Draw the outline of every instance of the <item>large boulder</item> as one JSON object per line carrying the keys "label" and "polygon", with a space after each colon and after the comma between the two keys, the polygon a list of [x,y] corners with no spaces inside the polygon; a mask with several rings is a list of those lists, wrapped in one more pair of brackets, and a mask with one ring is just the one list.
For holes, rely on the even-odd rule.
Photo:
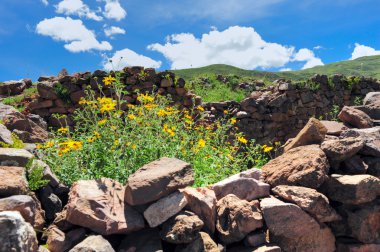
{"label": "large boulder", "polygon": [[366,203],[374,200],[378,196],[380,195],[380,179],[370,175],[342,175],[334,174],[329,177],[321,187],[321,191],[330,199],[334,201],[340,202],[344,204],[352,204],[356,205]]}
{"label": "large boulder", "polygon": [[380,158],[370,157],[366,157],[365,156],[364,161],[368,166],[367,173],[376,177],[380,179]]}
{"label": "large boulder", "polygon": [[160,233],[162,240],[175,244],[182,244],[189,243],[193,241],[199,237],[199,233],[202,228],[204,224],[202,220],[200,220],[198,216],[188,211],[184,211],[172,217],[162,225],[162,229]]}
{"label": "large boulder", "polygon": [[150,227],[156,227],[161,224],[167,220],[171,217],[180,212],[187,204],[187,200],[183,193],[177,191],[165,197],[150,205],[144,212],[144,216],[148,223]]}
{"label": "large boulder", "polygon": [[325,153],[316,145],[308,145],[295,148],[290,150],[286,153],[272,160],[262,167],[262,174],[264,181],[274,187],[278,185],[289,185],[302,186],[316,189],[322,184],[327,177],[329,170],[329,164]]}
{"label": "large boulder", "polygon": [[0,83],[0,95],[12,96],[21,94],[26,88],[31,86],[32,85],[31,80],[25,79],[24,80],[14,81],[8,81]]}
{"label": "large boulder", "polygon": [[98,180],[78,181],[73,184],[69,196],[69,201],[66,207],[67,211],[67,220],[73,224],[88,228],[98,233],[103,235],[118,234],[122,234],[139,230],[144,228],[144,221],[141,215],[126,203],[124,203],[124,187],[116,181],[107,178],[103,178]]}
{"label": "large boulder", "polygon": [[186,198],[188,203],[185,208],[196,214],[204,223],[204,230],[209,233],[213,234],[215,230],[216,218],[216,201],[217,203],[216,197],[214,191],[207,188],[194,188],[188,187],[182,190],[182,191]]}
{"label": "large boulder", "polygon": [[301,146],[315,144],[319,144],[323,141],[328,130],[327,129],[320,121],[314,118],[310,118],[308,122],[304,127],[297,135],[297,136],[287,143],[284,147],[284,151],[286,152],[290,150],[291,149]]}
{"label": "large boulder", "polygon": [[331,252],[335,251],[335,237],[329,228],[322,224],[320,224],[313,218],[302,210],[301,208],[294,204],[286,203],[274,198],[265,198],[260,203],[266,225],[267,225],[270,233],[270,242],[274,242],[280,246],[285,251],[321,251],[326,252],[331,251]]}
{"label": "large boulder", "polygon": [[128,182],[125,191],[125,201],[131,205],[139,205],[149,203],[157,200],[181,188],[192,185],[194,181],[193,172],[191,165],[175,158],[162,158],[152,162],[142,167],[128,178]]}
{"label": "large boulder", "polygon": [[39,197],[41,201],[42,206],[45,211],[45,215],[47,220],[51,221],[55,218],[57,213],[59,213],[62,209],[62,203],[58,196],[53,193],[53,190],[50,185],[45,186],[39,190]]}
{"label": "large boulder", "polygon": [[368,166],[359,155],[356,155],[352,157],[347,159],[340,165],[339,172],[337,172],[335,173],[342,174],[347,174],[352,175],[363,174],[367,173],[368,167]]}
{"label": "large boulder", "polygon": [[216,227],[219,234],[220,240],[225,244],[229,244],[240,241],[249,233],[263,226],[263,222],[262,215],[259,208],[259,203],[257,200],[248,202],[248,201],[239,199],[237,196],[230,194],[221,199],[217,203],[217,223]]}
{"label": "large boulder", "polygon": [[359,155],[360,154],[368,156],[380,157],[380,127],[372,127],[374,128],[364,129],[351,129],[346,131],[341,134],[341,138],[356,137],[360,137],[364,140],[364,144],[363,148],[359,151]]}
{"label": "large boulder", "polygon": [[23,149],[9,148],[0,148],[0,165],[5,166],[14,166],[25,167],[30,160],[34,158],[33,154]]}
{"label": "large boulder", "polygon": [[364,146],[364,142],[362,138],[360,137],[347,137],[349,138],[345,138],[333,140],[328,140],[322,143],[321,148],[324,151],[331,163],[344,161],[345,160],[352,157],[353,156],[359,152]]}
{"label": "large boulder", "polygon": [[47,248],[52,252],[66,252],[72,248],[77,244],[84,239],[86,234],[86,230],[83,228],[79,228],[73,229],[66,233],[65,233],[52,224],[46,231],[45,229],[44,235],[47,239],[46,244],[47,244]]}
{"label": "large boulder", "polygon": [[343,122],[353,126],[357,128],[369,128],[373,127],[373,122],[372,120],[367,114],[360,110],[356,109],[352,107],[344,106],[340,113],[339,112],[338,118]]}
{"label": "large boulder", "polygon": [[25,220],[38,230],[42,230],[45,222],[44,219],[44,213],[41,208],[40,204],[37,199],[27,195],[16,195],[9,197],[0,199],[0,212],[5,211],[19,211],[22,216]]}
{"label": "large boulder", "polygon": [[372,244],[370,243],[380,244],[380,199],[375,200],[375,201],[358,206],[350,205],[343,205],[338,207],[337,210],[343,218],[341,221],[337,222],[330,223],[332,229],[336,237],[350,237],[355,239],[363,243]]}
{"label": "large boulder", "polygon": [[26,194],[29,192],[28,183],[26,179],[25,169],[23,167],[1,166],[0,167],[0,197],[9,197],[9,196]]}
{"label": "large boulder", "polygon": [[242,199],[250,201],[256,199],[269,196],[270,186],[264,182],[260,181],[261,173],[260,169],[253,168],[253,169],[236,174],[213,185],[212,187],[218,200],[224,197],[229,194],[233,194]]}
{"label": "large boulder", "polygon": [[134,251],[139,252],[139,251],[144,252],[142,251],[157,252],[163,252],[160,238],[159,233],[157,229],[144,229],[130,234],[123,239],[117,250],[119,252],[130,252]]}
{"label": "large boulder", "polygon": [[211,238],[207,233],[201,232],[197,239],[190,243],[185,245],[177,246],[175,250],[175,252],[220,252],[220,250],[217,245]]}
{"label": "large boulder", "polygon": [[24,220],[20,213],[15,211],[5,211],[0,213],[0,252],[18,251],[29,252],[34,252],[38,250],[38,243],[35,232],[32,226]]}
{"label": "large boulder", "polygon": [[313,189],[302,187],[281,185],[272,189],[273,193],[281,198],[286,201],[295,204],[308,213],[320,222],[329,222],[336,221],[341,219],[334,209],[330,206],[327,197]]}
{"label": "large boulder", "polygon": [[368,105],[375,104],[380,102],[380,92],[371,92],[367,93],[363,101],[363,105]]}
{"label": "large boulder", "polygon": [[115,251],[112,247],[110,243],[100,235],[93,235],[88,237],[71,249],[69,252],[113,252]]}

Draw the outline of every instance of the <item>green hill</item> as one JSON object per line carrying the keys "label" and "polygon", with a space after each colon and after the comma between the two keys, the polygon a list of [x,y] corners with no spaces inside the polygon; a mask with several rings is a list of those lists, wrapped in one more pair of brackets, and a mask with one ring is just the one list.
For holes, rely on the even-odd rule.
{"label": "green hill", "polygon": [[329,75],[336,74],[342,74],[348,76],[352,75],[359,76],[372,77],[380,79],[380,56],[369,56],[367,57],[363,57],[353,60],[338,62],[303,70],[284,72],[270,72],[255,70],[246,70],[231,66],[219,64],[198,68],[178,70],[173,70],[178,76],[189,80],[195,77],[206,74],[236,75],[242,77],[250,77],[258,79],[262,79],[272,81],[279,78],[283,78],[297,80],[303,80],[308,78],[317,73]]}

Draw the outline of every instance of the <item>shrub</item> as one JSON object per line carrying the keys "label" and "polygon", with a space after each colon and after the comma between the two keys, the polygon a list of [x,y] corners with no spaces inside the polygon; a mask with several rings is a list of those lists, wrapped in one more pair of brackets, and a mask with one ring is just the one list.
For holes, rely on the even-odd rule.
{"label": "shrub", "polygon": [[[88,90],[88,97],[79,101],[83,109],[77,109],[74,116],[76,126],[73,131],[66,127],[62,127],[54,134],[54,138],[45,144],[38,146],[45,160],[64,183],[69,185],[78,180],[106,177],[125,183],[129,175],[145,164],[165,156],[178,158],[191,163],[195,171],[195,186],[202,186],[209,185],[231,175],[253,166],[261,166],[269,160],[272,147],[256,145],[253,141],[247,141],[241,133],[237,133],[235,128],[236,118],[224,119],[213,122],[207,122],[205,110],[201,106],[182,110],[173,106],[169,97],[147,94],[139,94],[137,98],[139,105],[123,104],[123,88],[117,77],[106,77],[103,81],[105,85],[113,87],[115,100],[102,95],[95,99],[94,94]],[[126,107],[128,111],[124,112],[121,107]]]}
{"label": "shrub", "polygon": [[37,190],[45,186],[49,183],[49,180],[43,179],[43,172],[44,168],[40,166],[33,164],[33,160],[32,160],[28,163],[27,168],[28,171],[27,176],[28,180],[29,188],[33,191]]}
{"label": "shrub", "polygon": [[1,141],[0,142],[0,147],[3,148],[16,148],[20,149],[24,148],[24,144],[23,142],[16,134],[12,133],[11,137],[13,141],[13,144],[7,144]]}

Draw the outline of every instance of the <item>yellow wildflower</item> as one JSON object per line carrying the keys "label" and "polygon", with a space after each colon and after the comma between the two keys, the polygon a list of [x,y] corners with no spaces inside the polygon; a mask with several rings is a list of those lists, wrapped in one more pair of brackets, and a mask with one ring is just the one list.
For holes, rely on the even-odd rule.
{"label": "yellow wildflower", "polygon": [[129,104],[126,106],[130,109],[134,108],[136,106],[132,104]]}
{"label": "yellow wildflower", "polygon": [[107,112],[114,110],[115,110],[116,104],[117,103],[109,103],[102,105],[102,106],[100,110],[102,113]]}
{"label": "yellow wildflower", "polygon": [[87,104],[88,101],[87,101],[82,97],[78,103],[80,104],[78,105],[82,105]]}
{"label": "yellow wildflower", "polygon": [[145,108],[148,110],[150,110],[158,106],[156,104],[148,103],[149,104],[145,104],[144,107]]}
{"label": "yellow wildflower", "polygon": [[62,133],[66,133],[70,130],[66,127],[62,127],[58,129],[58,132]]}
{"label": "yellow wildflower", "polygon": [[230,112],[228,110],[224,110],[223,112],[224,114],[228,114]]}
{"label": "yellow wildflower", "polygon": [[166,111],[162,109],[160,109],[157,113],[158,116],[161,117],[162,117],[166,115]]}
{"label": "yellow wildflower", "polygon": [[136,145],[133,145],[131,148],[135,150],[137,147]]}
{"label": "yellow wildflower", "polygon": [[102,137],[101,136],[99,132],[95,131],[94,132],[94,137],[98,139]]}
{"label": "yellow wildflower", "polygon": [[231,124],[236,124],[237,120],[236,122],[236,118],[231,118],[230,120]]}
{"label": "yellow wildflower", "polygon": [[248,140],[241,136],[237,138],[239,142],[244,143],[242,144],[247,144],[248,142]]}
{"label": "yellow wildflower", "polygon": [[98,122],[99,127],[100,126],[101,126],[107,123],[109,121],[106,119],[104,119]]}
{"label": "yellow wildflower", "polygon": [[113,102],[112,98],[103,97],[101,98],[98,97],[97,100],[101,105],[112,103],[113,103]]}
{"label": "yellow wildflower", "polygon": [[111,85],[115,80],[116,82],[116,78],[115,78],[111,76],[106,76],[108,77],[104,77],[103,80],[104,84],[107,86]]}
{"label": "yellow wildflower", "polygon": [[136,98],[141,102],[152,102],[154,101],[154,97],[147,94],[141,94]]}
{"label": "yellow wildflower", "polygon": [[202,139],[201,138],[198,142],[197,146],[200,148],[201,148],[205,147],[206,143],[206,141]]}
{"label": "yellow wildflower", "polygon": [[272,149],[273,151],[273,147],[267,146],[264,148],[263,147],[263,151],[266,153],[271,151]]}
{"label": "yellow wildflower", "polygon": [[129,114],[128,117],[129,119],[134,120],[136,119],[136,116],[132,114]]}
{"label": "yellow wildflower", "polygon": [[50,141],[46,142],[46,143],[44,147],[45,148],[50,148],[54,146],[54,141]]}
{"label": "yellow wildflower", "polygon": [[202,111],[204,111],[204,108],[203,107],[199,105],[198,107],[197,105],[197,110]]}
{"label": "yellow wildflower", "polygon": [[232,161],[234,161],[234,157],[233,159],[232,155],[228,154],[227,157],[229,159]]}

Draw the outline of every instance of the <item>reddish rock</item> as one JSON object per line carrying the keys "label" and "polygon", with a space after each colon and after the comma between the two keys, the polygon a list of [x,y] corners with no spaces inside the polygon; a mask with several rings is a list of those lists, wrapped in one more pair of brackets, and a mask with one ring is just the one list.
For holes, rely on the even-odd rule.
{"label": "reddish rock", "polygon": [[367,105],[376,104],[380,102],[380,92],[371,92],[367,93],[363,101],[363,105]]}
{"label": "reddish rock", "polygon": [[197,189],[189,187],[182,190],[182,191],[186,198],[188,203],[185,208],[195,213],[204,223],[204,228],[206,232],[213,234],[215,230],[216,218],[216,199],[214,191],[207,188],[197,188]]}
{"label": "reddish rock", "polygon": [[119,246],[117,250],[119,252],[130,252],[134,251],[139,252],[139,251],[144,252],[144,251],[161,252],[163,251],[162,248],[160,237],[157,229],[146,229],[140,231],[134,232],[124,238]]}
{"label": "reddish rock", "polygon": [[37,109],[50,108],[54,106],[52,105],[54,105],[52,100],[46,100],[38,101],[40,100],[36,100],[34,101],[30,103],[29,102],[28,108],[32,111],[36,110]]}
{"label": "reddish rock", "polygon": [[318,188],[323,183],[327,176],[329,169],[329,164],[326,156],[322,150],[316,145],[309,145],[307,146],[303,146],[292,149],[286,153],[272,160],[262,167],[262,174],[264,181],[274,187],[278,185],[289,185],[302,186],[312,188]]}
{"label": "reddish rock", "polygon": [[139,205],[149,203],[159,199],[181,188],[192,185],[194,181],[193,172],[191,165],[175,158],[163,158],[152,162],[142,167],[128,178],[128,182],[125,191],[125,201],[131,205]]}
{"label": "reddish rock", "polygon": [[178,246],[177,245],[175,252],[196,252],[194,251],[201,252],[220,252],[220,250],[217,245],[211,238],[207,233],[201,232],[198,238],[192,242],[186,245]]}
{"label": "reddish rock", "polygon": [[270,234],[270,242],[274,242],[280,246],[285,251],[325,251],[323,252],[335,251],[335,237],[329,228],[320,224],[295,204],[286,203],[274,198],[265,198],[260,203],[266,225],[268,226]]}
{"label": "reddish rock", "polygon": [[344,106],[340,113],[339,112],[338,118],[343,122],[351,125],[357,128],[368,128],[373,127],[373,122],[371,118],[365,113],[357,109],[351,107],[345,106]]}
{"label": "reddish rock", "polygon": [[12,96],[21,94],[26,88],[30,86],[30,84],[25,82],[25,80],[20,80],[18,81],[8,81],[0,83],[0,95]]}
{"label": "reddish rock", "polygon": [[218,200],[224,197],[229,194],[235,194],[238,198],[250,201],[256,199],[264,197],[269,196],[270,186],[267,184],[259,180],[261,176],[261,170],[255,168],[236,174],[213,185],[212,187]]}
{"label": "reddish rock", "polygon": [[56,93],[55,88],[59,83],[57,82],[52,82],[45,80],[47,81],[39,81],[38,85],[37,83],[37,88],[39,96],[42,98],[46,99],[50,99],[54,100],[58,98],[59,98]]}
{"label": "reddish rock", "polygon": [[250,247],[258,247],[266,243],[266,233],[262,231],[256,231],[247,235],[244,241],[245,246]]}
{"label": "reddish rock", "polygon": [[44,214],[39,203],[37,199],[27,195],[17,195],[9,197],[0,199],[0,212],[5,211],[17,211],[21,214],[25,221],[31,224],[34,228],[38,230],[42,230],[44,223]]}
{"label": "reddish rock", "polygon": [[110,243],[100,235],[93,235],[88,237],[73,248],[68,252],[113,252],[115,251],[112,247]]}
{"label": "reddish rock", "polygon": [[199,233],[202,228],[204,224],[202,220],[200,220],[198,216],[188,211],[184,211],[172,217],[162,225],[162,228],[160,233],[162,240],[175,244],[182,244],[189,243],[193,241],[199,237]]}
{"label": "reddish rock", "polygon": [[83,90],[79,90],[79,91],[74,92],[70,94],[70,98],[73,103],[76,104],[84,97],[86,96],[85,92]]}
{"label": "reddish rock", "polygon": [[328,140],[322,143],[321,148],[326,154],[328,158],[331,162],[340,162],[352,157],[353,156],[359,152],[364,146],[364,142],[362,138],[360,137],[352,138],[354,137],[347,137],[349,138],[344,138],[336,140]]}
{"label": "reddish rock", "polygon": [[343,205],[337,208],[337,210],[344,219],[339,222],[335,222],[331,223],[331,227],[334,232],[335,236],[340,237],[350,237],[355,239],[363,243],[370,244],[380,244],[380,199],[375,200],[375,201],[357,206],[349,205]]}
{"label": "reddish rock", "polygon": [[262,215],[259,209],[259,201],[253,201],[249,202],[245,200],[240,199],[234,195],[231,194],[226,196],[217,202],[217,223],[216,227],[219,233],[219,237],[224,244],[229,244],[240,241],[249,233],[263,226],[263,222]]}
{"label": "reddish rock", "polygon": [[73,184],[69,196],[69,201],[66,207],[67,209],[67,220],[73,224],[88,228],[102,235],[119,234],[123,234],[139,230],[144,228],[144,222],[142,216],[130,206],[124,203],[124,189],[121,184],[113,180],[104,178],[98,180],[78,181]]}
{"label": "reddish rock", "polygon": [[144,212],[144,216],[148,223],[150,227],[156,227],[161,224],[167,220],[171,217],[180,212],[187,204],[187,200],[183,193],[177,191],[165,197],[150,205]]}
{"label": "reddish rock", "polygon": [[357,205],[372,201],[378,196],[380,195],[380,179],[370,175],[344,175],[332,174],[325,182],[321,188],[321,190],[329,199],[346,204],[353,204]]}
{"label": "reddish rock", "polygon": [[47,242],[46,240],[47,248],[52,252],[66,252],[68,251],[85,238],[86,232],[84,228],[80,228],[74,229],[66,233],[65,233],[56,227],[57,226],[52,225],[44,232],[44,236],[47,237]]}
{"label": "reddish rock", "polygon": [[376,252],[380,251],[380,244],[364,244],[346,243],[337,243],[337,252]]}
{"label": "reddish rock", "polygon": [[335,121],[320,121],[325,127],[327,130],[327,134],[330,135],[339,136],[343,131],[348,130],[348,127],[347,127],[342,123]]}
{"label": "reddish rock", "polygon": [[20,251],[25,252],[34,252],[38,250],[38,243],[35,232],[33,228],[29,223],[25,222],[23,218],[18,211],[5,211],[0,213],[0,252]]}
{"label": "reddish rock", "polygon": [[29,191],[28,187],[28,183],[26,179],[25,169],[21,167],[4,166],[0,166],[0,197],[10,197],[8,196],[27,194]]}
{"label": "reddish rock", "polygon": [[295,204],[308,213],[320,222],[330,222],[340,220],[341,218],[336,212],[329,204],[329,202],[326,196],[316,191],[316,190],[304,187],[280,185],[272,189],[273,193],[278,196],[284,200]]}
{"label": "reddish rock", "polygon": [[304,127],[297,135],[297,136],[287,143],[284,147],[284,151],[286,152],[296,147],[307,145],[316,144],[320,144],[324,139],[327,132],[327,128],[318,120],[314,118],[310,118],[308,122]]}

